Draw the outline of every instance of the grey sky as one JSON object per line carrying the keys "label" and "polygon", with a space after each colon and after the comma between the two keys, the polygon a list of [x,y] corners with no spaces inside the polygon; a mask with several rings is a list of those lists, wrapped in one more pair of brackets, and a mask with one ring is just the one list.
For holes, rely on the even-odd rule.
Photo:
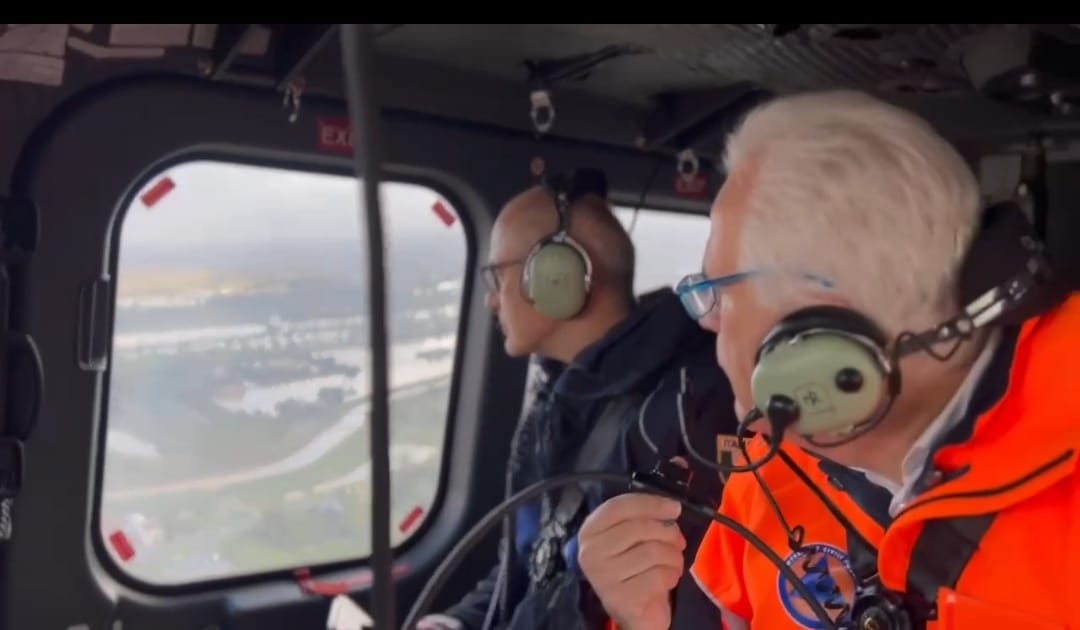
{"label": "grey sky", "polygon": [[[151,181],[137,195],[123,225],[121,247],[137,244],[142,247],[183,247],[185,243],[199,242],[201,246],[288,240],[359,238],[358,213],[359,189],[350,177],[205,161],[179,164]],[[640,213],[632,235],[638,250],[638,289],[643,290],[674,283],[684,274],[699,270],[708,228],[708,218],[645,210]],[[387,238],[407,235],[419,240],[453,237],[464,244],[464,234],[460,221],[447,228],[431,208],[439,200],[453,213],[453,207],[433,191],[421,186],[390,182],[383,190]],[[149,209],[138,198],[165,176],[171,177],[177,187]],[[625,225],[629,225],[631,210],[622,207],[615,211]]]}
{"label": "grey sky", "polygon": [[[349,177],[216,162],[192,162],[176,166],[149,182],[136,197],[123,225],[123,239],[145,245],[162,245],[200,240],[205,244],[277,240],[285,236],[296,239],[354,238],[360,235],[357,210],[360,191],[354,180]],[[448,229],[461,234],[460,222],[448,228],[433,214],[432,205],[441,198],[428,188],[391,182],[385,186],[383,202],[388,211],[386,221],[388,234],[403,230],[420,235],[445,236]],[[176,183],[176,188],[149,209],[138,199],[166,175]]]}

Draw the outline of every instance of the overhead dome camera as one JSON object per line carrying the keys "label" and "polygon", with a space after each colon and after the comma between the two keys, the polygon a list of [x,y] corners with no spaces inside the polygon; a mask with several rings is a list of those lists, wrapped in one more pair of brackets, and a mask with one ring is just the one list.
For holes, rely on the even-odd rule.
{"label": "overhead dome camera", "polygon": [[530,97],[531,107],[530,116],[534,126],[538,132],[543,133],[549,132],[553,125],[555,117],[555,110],[551,100],[551,96],[549,91],[545,89],[531,91]]}
{"label": "overhead dome camera", "polygon": [[693,149],[688,148],[681,151],[677,156],[677,171],[683,178],[690,179],[697,175],[700,169],[700,162],[698,157]]}

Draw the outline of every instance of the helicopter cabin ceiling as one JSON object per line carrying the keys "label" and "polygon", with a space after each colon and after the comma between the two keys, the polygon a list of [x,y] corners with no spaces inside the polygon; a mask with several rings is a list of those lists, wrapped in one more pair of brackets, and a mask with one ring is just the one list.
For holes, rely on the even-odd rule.
{"label": "helicopter cabin ceiling", "polygon": [[[1069,138],[1078,128],[1075,104],[1080,106],[1080,25],[892,24],[377,24],[377,82],[383,107],[461,122],[673,154],[691,147],[709,157],[720,151],[730,126],[750,107],[774,95],[809,89],[854,88],[874,92],[923,115],[960,145],[980,153],[1025,146],[1034,137]],[[180,75],[267,91],[276,100],[293,91],[302,98],[341,98],[344,90],[336,24],[220,24],[146,25],[102,24],[98,25],[0,25],[0,115],[0,134],[18,141],[59,102],[85,88],[117,78],[147,75]],[[543,91],[554,114],[549,130],[538,130],[535,96]]]}

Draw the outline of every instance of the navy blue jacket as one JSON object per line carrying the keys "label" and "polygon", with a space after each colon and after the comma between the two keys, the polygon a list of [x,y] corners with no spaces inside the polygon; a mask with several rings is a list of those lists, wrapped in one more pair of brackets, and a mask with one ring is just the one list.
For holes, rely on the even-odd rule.
{"label": "navy blue jacket", "polygon": [[[715,461],[716,434],[734,435],[737,425],[730,386],[715,360],[715,337],[688,318],[675,295],[668,289],[642,299],[635,312],[565,367],[548,361],[542,364],[547,380],[542,382],[516,434],[510,460],[508,490],[512,493],[545,478],[579,469],[627,472],[652,470],[659,461],[684,454],[676,410],[682,368],[686,370],[693,385],[696,406],[705,412],[686,421],[697,450]],[[598,627],[603,621],[603,611],[578,569],[576,532],[585,516],[605,500],[627,489],[595,486],[586,495],[580,512],[568,525],[569,535],[562,543],[555,561],[563,593],[557,598],[549,594],[529,599],[538,588],[534,544],[561,495],[556,491],[546,499],[522,506],[514,516],[513,548],[505,566],[496,566],[487,578],[446,614],[461,620],[469,630],[480,630],[490,610],[494,621],[490,627],[526,630],[559,626],[563,630]],[[618,413],[619,437],[581,467],[578,460],[583,445],[603,413]],[[693,613],[697,621],[720,617],[687,576],[677,590],[676,613]],[[701,496],[719,498],[721,486],[718,473],[695,464],[689,457],[693,474],[693,490]],[[709,523],[685,514],[680,524],[687,539],[687,567]],[[491,603],[497,585],[506,588],[497,602]]]}

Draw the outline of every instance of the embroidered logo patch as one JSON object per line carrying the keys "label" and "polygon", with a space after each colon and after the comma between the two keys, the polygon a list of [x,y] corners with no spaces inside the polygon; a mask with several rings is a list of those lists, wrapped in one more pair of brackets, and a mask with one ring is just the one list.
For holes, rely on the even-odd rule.
{"label": "embroidered logo patch", "polygon": [[[847,617],[853,605],[856,579],[847,554],[834,546],[815,543],[806,545],[800,550],[789,555],[785,561],[836,623],[842,626],[845,620],[841,616]],[[825,627],[818,619],[809,604],[781,572],[777,579],[778,594],[782,605],[792,620],[804,628],[817,630]]]}

